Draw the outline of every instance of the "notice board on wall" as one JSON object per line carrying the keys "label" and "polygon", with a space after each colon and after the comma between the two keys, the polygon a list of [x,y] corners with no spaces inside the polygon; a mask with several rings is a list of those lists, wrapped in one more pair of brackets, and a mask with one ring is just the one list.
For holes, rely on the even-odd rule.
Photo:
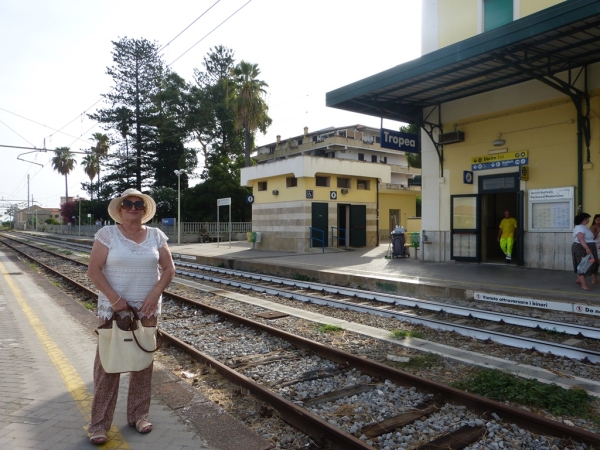
{"label": "notice board on wall", "polygon": [[564,231],[571,231],[573,227],[574,207],[574,187],[569,187],[529,190],[529,231],[545,231],[549,232]]}

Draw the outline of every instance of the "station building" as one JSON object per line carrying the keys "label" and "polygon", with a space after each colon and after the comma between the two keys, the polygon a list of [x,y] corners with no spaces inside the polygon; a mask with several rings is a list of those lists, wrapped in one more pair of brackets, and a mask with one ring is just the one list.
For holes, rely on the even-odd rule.
{"label": "station building", "polygon": [[417,199],[421,189],[417,177],[421,171],[409,166],[405,153],[382,148],[380,144],[380,129],[357,125],[337,128],[333,127],[311,132],[305,126],[303,134],[282,140],[279,135],[276,142],[256,148],[254,158],[259,164],[241,169],[241,184],[253,188],[252,222],[254,231],[260,232],[259,248],[283,251],[304,252],[313,247],[372,247],[379,244],[380,239],[389,237],[389,233],[398,225],[418,232],[420,228],[420,220],[415,218]]}
{"label": "station building", "polygon": [[327,93],[326,106],[419,125],[421,132],[422,166],[422,211],[423,259],[432,261],[505,262],[497,240],[499,224],[506,209],[519,221],[512,262],[529,267],[572,271],[571,248],[574,215],[583,210],[593,216],[600,211],[600,0],[423,0],[422,57]]}

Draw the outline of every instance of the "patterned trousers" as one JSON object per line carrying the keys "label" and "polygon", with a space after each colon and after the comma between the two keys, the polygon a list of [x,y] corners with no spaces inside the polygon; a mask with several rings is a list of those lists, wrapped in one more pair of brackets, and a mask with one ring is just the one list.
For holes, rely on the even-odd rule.
{"label": "patterned trousers", "polygon": [[[92,405],[91,418],[88,432],[93,433],[100,430],[107,431],[111,428],[117,401],[120,377],[120,373],[106,373],[101,365],[98,348],[97,350],[94,365],[94,397]],[[147,419],[151,400],[151,385],[153,362],[148,368],[135,372],[130,372],[130,378],[127,402],[127,423],[133,423],[142,418]],[[145,317],[141,319],[142,326],[157,326],[158,317]],[[129,321],[127,317],[117,319],[117,323],[125,327],[124,322]],[[101,319],[99,324],[103,325],[110,321]]]}

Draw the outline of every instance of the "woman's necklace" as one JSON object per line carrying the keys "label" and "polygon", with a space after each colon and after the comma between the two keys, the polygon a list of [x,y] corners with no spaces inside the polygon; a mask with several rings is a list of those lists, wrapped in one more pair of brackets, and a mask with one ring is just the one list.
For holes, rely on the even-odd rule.
{"label": "woman's necklace", "polygon": [[144,229],[143,225],[138,231],[133,234],[129,233],[124,227],[121,223],[121,227],[122,229],[129,238],[129,239],[133,239]]}

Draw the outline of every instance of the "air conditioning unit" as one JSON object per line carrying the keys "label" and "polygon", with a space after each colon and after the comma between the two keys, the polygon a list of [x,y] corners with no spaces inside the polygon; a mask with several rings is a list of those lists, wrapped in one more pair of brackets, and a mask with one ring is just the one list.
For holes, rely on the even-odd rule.
{"label": "air conditioning unit", "polygon": [[342,194],[348,194],[348,189],[346,188],[342,188],[341,191]]}
{"label": "air conditioning unit", "polygon": [[279,191],[277,190],[273,190],[272,193],[274,195],[278,195],[279,193]]}
{"label": "air conditioning unit", "polygon": [[464,132],[458,131],[452,131],[454,132],[444,133],[440,135],[439,136],[439,144],[449,144],[463,142],[465,141],[465,136]]}

